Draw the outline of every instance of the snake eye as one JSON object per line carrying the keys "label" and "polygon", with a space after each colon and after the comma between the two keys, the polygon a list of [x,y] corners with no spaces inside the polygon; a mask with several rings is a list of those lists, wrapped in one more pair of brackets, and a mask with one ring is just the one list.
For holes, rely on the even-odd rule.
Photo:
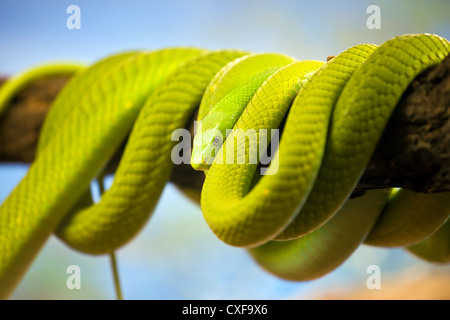
{"label": "snake eye", "polygon": [[214,145],[219,146],[221,144],[222,140],[220,136],[215,136],[214,140],[213,144],[214,142]]}

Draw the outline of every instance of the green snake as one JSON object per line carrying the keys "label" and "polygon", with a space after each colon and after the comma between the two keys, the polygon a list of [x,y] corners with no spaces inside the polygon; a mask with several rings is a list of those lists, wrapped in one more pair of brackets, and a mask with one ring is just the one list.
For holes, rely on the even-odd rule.
{"label": "green snake", "polygon": [[[37,78],[57,74],[75,74],[54,101],[41,131],[36,158],[25,177],[0,207],[0,298],[8,297],[50,235],[54,233],[70,247],[91,254],[110,253],[133,238],[149,218],[170,175],[173,166],[174,130],[187,127],[192,114],[198,109],[199,124],[192,154],[192,167],[206,172],[200,204],[205,219],[213,232],[227,244],[247,248],[257,263],[270,272],[285,279],[304,280],[317,278],[335,269],[362,243],[387,247],[405,247],[414,254],[432,262],[450,263],[450,195],[445,193],[417,194],[408,190],[370,190],[363,196],[348,200],[367,164],[397,103],[408,86],[420,72],[441,62],[450,52],[450,42],[434,34],[397,36],[381,45],[356,45],[326,62],[302,61],[277,53],[255,54],[237,50],[212,51],[195,48],[174,48],[145,52],[126,52],[106,58],[87,68],[72,65],[38,68],[15,77],[0,90],[0,113],[20,88]],[[106,164],[126,139],[127,143],[110,189],[105,192],[99,202],[92,204],[89,191],[91,181],[101,175]],[[279,145],[265,174],[258,173],[262,153],[256,151],[256,161],[249,161],[254,146],[272,138],[271,129],[283,128]]]}

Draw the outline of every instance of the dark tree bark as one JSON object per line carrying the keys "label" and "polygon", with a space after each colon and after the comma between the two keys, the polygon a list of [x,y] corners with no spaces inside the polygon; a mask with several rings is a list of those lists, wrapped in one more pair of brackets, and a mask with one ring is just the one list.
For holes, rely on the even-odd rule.
{"label": "dark tree bark", "polygon": [[433,192],[450,191],[450,55],[442,63],[425,71],[414,80],[405,92],[396,108],[360,181],[356,190],[365,190],[377,187],[400,187],[409,189],[419,192]]}
{"label": "dark tree bark", "polygon": [[[354,192],[354,196],[361,194],[366,190],[377,188],[401,187],[420,192],[450,192],[450,55],[440,64],[423,72],[410,85],[401,99],[369,163]],[[10,107],[0,118],[0,162],[21,162],[28,163],[33,160],[40,128],[51,102],[67,81],[68,77],[54,77],[35,82],[23,91],[10,103]],[[203,173],[194,171],[189,165],[176,166],[170,180],[197,200],[204,178]],[[120,158],[123,147],[111,161],[107,171],[113,172]],[[189,130],[193,131],[191,122]]]}

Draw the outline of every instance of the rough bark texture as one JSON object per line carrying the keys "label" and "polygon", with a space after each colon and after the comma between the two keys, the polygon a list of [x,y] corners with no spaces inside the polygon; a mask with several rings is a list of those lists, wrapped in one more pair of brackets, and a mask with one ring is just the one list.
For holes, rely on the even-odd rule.
{"label": "rough bark texture", "polygon": [[[411,189],[420,192],[435,192],[450,191],[450,55],[443,63],[424,72],[416,78],[404,94],[395,111],[372,158],[354,192],[354,196],[361,194],[366,190],[375,188],[400,187]],[[24,90],[14,99],[6,112],[0,118],[0,162],[29,162],[33,160],[40,128],[52,100],[67,81],[67,77],[55,77],[35,82]],[[204,178],[203,173],[194,171],[189,165],[175,166],[171,179],[176,185],[185,191],[192,192],[194,199],[201,188]],[[123,147],[111,161],[107,171],[113,172],[120,158]]]}
{"label": "rough bark texture", "polygon": [[441,64],[424,72],[415,79],[405,92],[394,112],[363,176],[360,180],[357,189],[361,190],[389,186],[406,188],[419,192],[429,192],[450,191],[450,55]]}
{"label": "rough bark texture", "polygon": [[[53,77],[46,79],[38,80],[26,88],[16,97],[11,101],[10,106],[0,118],[0,162],[20,162],[29,163],[34,159],[36,147],[40,130],[51,103],[58,93],[68,80],[68,77]],[[0,79],[1,86],[6,79]]]}

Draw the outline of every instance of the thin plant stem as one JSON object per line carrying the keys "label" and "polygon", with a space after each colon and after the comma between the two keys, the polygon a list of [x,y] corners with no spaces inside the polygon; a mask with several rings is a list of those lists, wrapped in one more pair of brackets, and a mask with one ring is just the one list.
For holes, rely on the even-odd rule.
{"label": "thin plant stem", "polygon": [[109,256],[110,256],[111,267],[113,271],[114,281],[116,295],[116,299],[119,300],[123,300],[122,292],[119,277],[117,264],[115,252],[111,252]]}

